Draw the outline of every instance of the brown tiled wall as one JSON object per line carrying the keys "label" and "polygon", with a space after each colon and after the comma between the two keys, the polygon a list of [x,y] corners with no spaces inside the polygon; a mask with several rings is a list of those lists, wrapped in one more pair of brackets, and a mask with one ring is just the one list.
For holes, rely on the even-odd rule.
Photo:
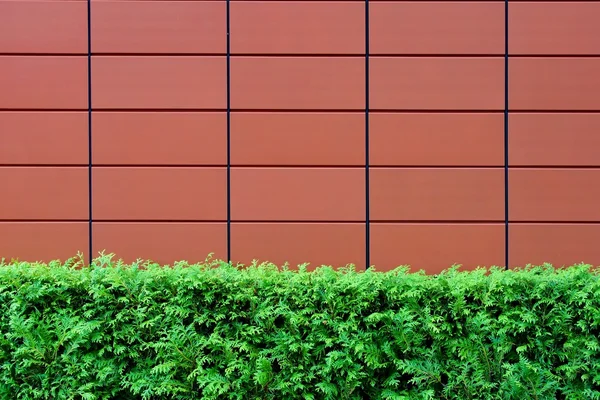
{"label": "brown tiled wall", "polygon": [[[0,0],[0,232],[0,257],[43,260],[70,257],[80,250],[90,256],[104,249],[130,261],[139,257],[169,263],[181,259],[201,261],[208,253],[246,263],[254,259],[296,263],[374,265],[382,271],[405,263],[432,273],[458,262],[469,268],[484,265],[516,265],[549,262],[559,265],[584,261],[600,265],[600,208],[597,204],[600,175],[600,1],[312,1],[244,1]],[[506,67],[506,36],[508,40],[508,71]]]}

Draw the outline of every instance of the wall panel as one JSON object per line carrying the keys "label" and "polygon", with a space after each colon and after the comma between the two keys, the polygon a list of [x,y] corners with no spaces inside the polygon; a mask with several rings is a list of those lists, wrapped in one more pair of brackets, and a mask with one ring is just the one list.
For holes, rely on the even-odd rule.
{"label": "wall panel", "polygon": [[94,112],[92,122],[93,135],[92,140],[93,160],[95,165],[194,165],[227,166],[227,120],[225,112],[153,112],[149,111],[135,112],[113,111],[115,112]]}
{"label": "wall panel", "polygon": [[263,223],[233,223],[231,232],[232,238],[232,256],[234,260],[248,264],[255,260],[262,262],[267,261],[282,265],[287,262],[291,268],[310,261],[309,269],[313,269],[321,265],[329,265],[337,267],[353,264],[358,268],[365,269],[365,228],[364,223]]}
{"label": "wall panel", "polygon": [[174,221],[224,221],[226,217],[226,168],[143,167],[94,167],[93,184],[94,184],[92,209],[94,220],[104,221],[136,221],[151,220]]}
{"label": "wall panel", "polygon": [[372,168],[370,180],[371,221],[504,221],[503,169],[468,168]]}
{"label": "wall panel", "polygon": [[509,53],[517,55],[600,55],[600,26],[597,22],[600,18],[600,2],[594,1],[533,1],[522,2],[512,1],[509,7]]}
{"label": "wall panel", "polygon": [[277,110],[360,110],[365,108],[365,58],[357,57],[235,57],[231,58],[231,105],[232,109]]}
{"label": "wall panel", "polygon": [[502,110],[504,106],[504,58],[484,57],[477,58],[471,57],[370,57],[370,108],[377,110]]}
{"label": "wall panel", "polygon": [[188,57],[152,56],[125,57],[121,56],[97,56],[92,59],[92,105],[94,109],[226,109],[226,57],[206,57],[192,56]]}
{"label": "wall panel", "polygon": [[512,113],[509,120],[510,130],[509,151],[510,165],[522,167],[549,166],[575,167],[600,166],[600,134],[600,113],[561,113],[543,112],[541,113]]}
{"label": "wall panel", "polygon": [[40,261],[47,262],[53,260],[65,260],[76,256],[80,253],[84,254],[85,260],[89,261],[88,238],[88,222],[11,222],[1,221],[0,226],[0,259],[4,258],[7,262],[13,259],[25,261]]}
{"label": "wall panel", "polygon": [[377,55],[397,54],[402,55],[473,55],[477,54],[488,55],[504,55],[504,1],[486,2],[476,1],[472,2],[456,1],[441,2],[437,1],[402,1],[376,2],[370,4],[370,54]]}
{"label": "wall panel", "polygon": [[460,264],[463,269],[473,269],[479,267],[504,266],[504,224],[467,224],[437,223],[428,224],[400,223],[373,223],[371,228],[372,240],[372,262],[378,271],[385,271],[401,266],[410,266],[411,271],[424,270],[428,273],[438,273],[454,264]]}
{"label": "wall panel", "polygon": [[582,262],[600,265],[600,247],[597,242],[600,237],[600,224],[549,223],[513,223],[510,228],[509,235],[512,265],[524,266],[528,264],[539,265],[546,263],[550,263],[558,267],[569,266]]}
{"label": "wall panel", "polygon": [[600,169],[595,168],[591,169],[530,168],[526,169],[513,168],[510,173],[509,186],[510,221],[530,221],[593,222],[600,221],[600,208],[597,201],[600,190]]}
{"label": "wall panel", "polygon": [[600,71],[600,58],[575,57],[545,58],[538,58],[525,57],[511,59],[509,67],[509,102],[511,110],[536,110],[540,111],[559,110],[569,110],[595,111],[600,109],[600,98],[597,94],[600,90],[600,75],[596,72]]}
{"label": "wall panel", "polygon": [[364,221],[365,209],[365,176],[364,169],[358,168],[233,168],[231,172],[231,216],[233,221]]}
{"label": "wall panel", "polygon": [[133,262],[140,258],[148,259],[163,264],[172,264],[177,261],[187,261],[191,263],[203,262],[211,252],[216,259],[226,259],[226,253],[227,227],[225,223],[196,223],[188,222],[184,223],[162,222],[96,222],[93,226],[93,253],[97,254],[102,251],[115,254],[126,262]]}
{"label": "wall panel", "polygon": [[218,53],[223,55],[226,51],[226,3],[222,1],[95,1],[93,5],[91,38],[94,53],[116,53],[137,54],[142,53],[187,54]]}
{"label": "wall panel", "polygon": [[0,181],[4,187],[10,189],[0,199],[0,220],[88,220],[88,181],[87,168],[81,167],[20,167],[0,167]]}
{"label": "wall panel", "polygon": [[2,96],[0,96],[0,109],[28,109],[87,110],[87,60],[85,56],[12,56],[0,55],[0,88],[2,88]]}
{"label": "wall panel", "polygon": [[0,53],[26,54],[30,53],[39,54],[43,53],[58,54],[87,54],[87,5],[85,1],[22,1],[2,0],[0,4]]}
{"label": "wall panel", "polygon": [[232,1],[230,21],[231,27],[231,50],[233,54],[296,54],[365,54],[365,2],[329,1]]}
{"label": "wall panel", "polygon": [[370,166],[404,166],[408,167],[421,166],[495,166],[499,167],[504,165],[504,125],[502,113],[475,113],[471,112],[453,113],[376,112],[370,114],[369,138],[370,142]]}
{"label": "wall panel", "polygon": [[231,165],[286,166],[360,166],[365,164],[365,113],[355,112],[237,112],[231,114]]}
{"label": "wall panel", "polygon": [[88,130],[87,113],[83,111],[71,112],[46,112],[42,111],[26,112],[2,111],[0,115],[0,165],[49,165],[53,164],[64,165],[88,165]]}

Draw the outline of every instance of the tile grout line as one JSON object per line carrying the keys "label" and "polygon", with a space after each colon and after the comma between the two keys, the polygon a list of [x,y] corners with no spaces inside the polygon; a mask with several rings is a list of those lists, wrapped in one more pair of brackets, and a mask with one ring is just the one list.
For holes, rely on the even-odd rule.
{"label": "tile grout line", "polygon": [[369,167],[370,161],[369,154],[370,150],[369,143],[369,88],[369,45],[370,39],[369,30],[369,0],[365,0],[365,201],[365,241],[366,249],[365,256],[366,260],[365,269],[369,269],[370,267],[371,256],[370,252],[371,248],[370,244],[371,240],[370,235],[370,173]]}
{"label": "tile grout line", "polygon": [[509,0],[505,0],[505,19],[504,23],[505,35],[504,75],[504,94],[505,98],[504,111],[504,183],[505,197],[504,201],[505,209],[505,233],[504,237],[505,243],[505,270],[509,270],[509,146],[509,100],[508,96],[509,90],[509,41],[509,16],[508,12],[509,8]]}
{"label": "tile grout line", "polygon": [[88,92],[88,171],[88,214],[89,218],[88,225],[88,257],[90,264],[93,257],[93,224],[92,205],[93,199],[92,195],[93,191],[92,187],[92,168],[93,164],[92,155],[92,75],[91,70],[92,66],[91,59],[92,52],[91,45],[91,0],[87,0],[87,39],[88,55],[87,53],[88,79],[87,86]]}
{"label": "tile grout line", "polygon": [[226,239],[227,261],[231,263],[231,67],[231,53],[230,48],[231,44],[230,39],[230,0],[226,0],[226,91],[227,127],[227,151],[227,198],[226,202],[227,214],[227,230]]}

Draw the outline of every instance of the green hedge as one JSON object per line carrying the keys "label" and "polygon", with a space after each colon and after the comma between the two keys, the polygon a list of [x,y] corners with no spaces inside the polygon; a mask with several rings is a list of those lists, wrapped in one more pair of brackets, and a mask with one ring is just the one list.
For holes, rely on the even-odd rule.
{"label": "green hedge", "polygon": [[169,267],[146,264],[123,265],[104,255],[84,269],[75,260],[45,264],[14,262],[0,266],[0,399],[468,399],[600,399],[600,284],[598,271],[584,264],[561,270],[546,266],[510,271],[495,269],[461,273],[453,269],[433,277],[401,269],[386,273],[321,268],[314,272],[288,271],[267,265],[240,268],[217,262],[189,266],[184,263]]}

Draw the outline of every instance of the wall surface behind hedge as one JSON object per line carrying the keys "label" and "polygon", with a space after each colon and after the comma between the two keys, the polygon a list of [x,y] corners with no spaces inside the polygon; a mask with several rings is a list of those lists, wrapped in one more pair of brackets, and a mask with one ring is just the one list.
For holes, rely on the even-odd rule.
{"label": "wall surface behind hedge", "polygon": [[66,259],[80,250],[93,258],[103,249],[132,261],[139,256],[167,263],[182,259],[201,261],[211,251],[218,258],[244,262],[257,258],[274,262],[375,265],[382,269],[408,264],[434,272],[458,262],[469,268],[493,265],[600,263],[600,209],[596,205],[600,183],[600,113],[600,58],[600,2],[536,1],[251,1],[0,1],[0,183],[11,194],[0,196],[0,257],[34,260]]}

